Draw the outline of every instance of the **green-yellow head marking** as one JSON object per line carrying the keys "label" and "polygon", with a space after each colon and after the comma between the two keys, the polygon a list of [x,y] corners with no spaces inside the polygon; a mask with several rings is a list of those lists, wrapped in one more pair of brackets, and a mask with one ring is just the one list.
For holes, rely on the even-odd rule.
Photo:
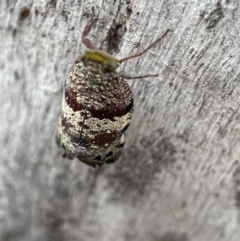
{"label": "green-yellow head marking", "polygon": [[107,70],[113,72],[117,69],[120,64],[120,61],[111,55],[103,51],[97,50],[86,50],[82,57],[82,60],[88,60],[96,62],[101,64],[104,65]]}

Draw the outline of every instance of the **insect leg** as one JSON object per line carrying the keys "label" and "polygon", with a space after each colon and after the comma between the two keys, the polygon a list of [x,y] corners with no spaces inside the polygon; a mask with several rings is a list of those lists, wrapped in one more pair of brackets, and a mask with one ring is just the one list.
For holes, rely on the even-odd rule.
{"label": "insect leg", "polygon": [[120,64],[121,63],[130,59],[136,58],[141,56],[142,55],[155,45],[155,44],[159,42],[166,36],[169,31],[173,31],[171,29],[167,29],[164,33],[163,35],[162,35],[151,44],[144,50],[141,52],[125,57],[119,60]]}
{"label": "insect leg", "polygon": [[87,36],[93,27],[94,25],[98,20],[98,19],[95,15],[94,10],[92,10],[93,12],[93,17],[89,20],[84,29],[81,37],[82,39],[83,44],[88,48],[91,49],[96,49],[96,48],[92,43],[87,37]]}
{"label": "insect leg", "polygon": [[121,74],[120,72],[119,76],[125,79],[137,79],[141,78],[156,77],[160,75],[158,74],[151,74],[147,75],[135,76],[130,76],[125,74]]}

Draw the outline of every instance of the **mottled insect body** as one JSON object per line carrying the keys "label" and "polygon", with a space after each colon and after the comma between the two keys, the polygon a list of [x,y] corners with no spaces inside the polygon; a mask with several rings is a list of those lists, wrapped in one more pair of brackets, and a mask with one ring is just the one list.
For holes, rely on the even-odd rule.
{"label": "mottled insect body", "polygon": [[[66,156],[70,158],[76,157],[81,161],[91,165],[101,165],[104,163],[111,163],[117,160],[123,147],[125,139],[125,132],[130,123],[133,109],[133,98],[131,90],[126,81],[117,74],[116,71],[110,72],[104,64],[96,62],[91,59],[86,58],[87,52],[82,57],[80,62],[75,64],[67,77],[62,104],[62,112],[59,121],[59,125],[57,139],[59,145],[65,148]],[[101,55],[102,51],[95,51],[92,53]]]}
{"label": "mottled insect body", "polygon": [[57,144],[65,150],[64,157],[71,159],[76,157],[82,162],[94,167],[103,165],[105,163],[113,163],[119,158],[125,141],[125,133],[130,123],[133,110],[133,97],[132,92],[129,86],[123,78],[141,78],[157,75],[151,75],[134,77],[118,74],[115,69],[124,61],[140,56],[166,35],[169,30],[146,49],[142,52],[119,60],[107,53],[99,50],[95,50],[95,48],[90,41],[86,37],[97,20],[96,17],[89,21],[83,32],[82,40],[87,47],[94,50],[87,51],[78,59],[67,77],[62,102],[62,109],[59,121],[57,136]]}

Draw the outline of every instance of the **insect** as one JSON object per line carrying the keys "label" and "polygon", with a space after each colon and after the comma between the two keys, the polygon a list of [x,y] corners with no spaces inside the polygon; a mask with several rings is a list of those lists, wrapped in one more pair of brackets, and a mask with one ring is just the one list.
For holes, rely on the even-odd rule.
{"label": "insect", "polygon": [[144,51],[128,56],[119,60],[113,56],[101,50],[97,50],[87,36],[99,18],[94,15],[89,21],[85,27],[82,34],[82,43],[89,49],[78,57],[67,78],[63,94],[61,116],[60,114],[58,129],[56,139],[59,146],[63,148],[65,152],[63,156],[70,159],[77,158],[84,163],[94,167],[101,166],[105,163],[112,163],[117,161],[123,148],[125,140],[125,133],[129,126],[133,110],[133,97],[131,89],[124,79],[130,79],[143,78],[158,75],[149,75],[132,77],[124,74],[119,74],[116,70],[122,62],[141,56],[166,36],[170,29],[167,29],[164,34],[147,47]]}

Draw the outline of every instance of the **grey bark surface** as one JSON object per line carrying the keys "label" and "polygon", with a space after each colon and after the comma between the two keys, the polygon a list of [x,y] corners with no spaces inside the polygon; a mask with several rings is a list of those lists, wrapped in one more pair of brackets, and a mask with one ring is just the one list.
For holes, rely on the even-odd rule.
{"label": "grey bark surface", "polygon": [[[124,240],[173,241],[226,241],[240,241],[240,78],[239,64],[240,28],[240,10],[239,1],[188,0],[106,1],[73,0],[69,1],[1,0],[0,5],[0,104],[0,147],[0,240],[6,241],[15,240],[49,240],[68,241],[83,240],[120,241]],[[59,149],[54,141],[61,105],[62,91],[65,79],[79,52],[87,49],[81,43],[81,33],[91,14],[93,5],[100,20],[89,36],[94,44],[103,50],[120,58],[145,48],[168,28],[173,30],[163,41],[140,58],[123,63],[119,70],[130,75],[154,74],[159,72],[159,77],[129,81],[134,94],[135,108],[122,156],[117,163],[94,169],[76,160],[62,159],[63,150]]]}

